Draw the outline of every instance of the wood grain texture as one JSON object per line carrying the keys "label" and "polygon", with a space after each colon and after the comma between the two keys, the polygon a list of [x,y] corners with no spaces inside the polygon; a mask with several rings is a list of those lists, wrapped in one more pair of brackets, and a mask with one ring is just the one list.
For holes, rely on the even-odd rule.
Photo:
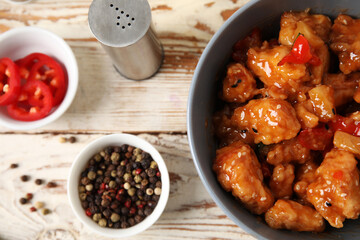
{"label": "wood grain texture", "polygon": [[[0,33],[16,27],[27,26],[35,26],[50,30],[66,40],[74,52],[79,65],[79,85],[76,97],[68,111],[54,123],[32,132],[65,131],[69,130],[79,132],[111,132],[115,131],[136,132],[186,132],[186,113],[188,93],[194,70],[204,48],[213,35],[234,10],[242,6],[248,0],[234,1],[227,0],[217,1],[200,0],[196,1],[188,0],[150,0],[153,18],[153,26],[159,37],[164,47],[164,62],[159,72],[150,79],[142,81],[130,81],[118,74],[113,67],[111,61],[92,34],[88,26],[87,15],[91,0],[62,1],[48,0],[34,0],[30,3],[22,5],[13,5],[3,1],[0,2]],[[0,127],[0,132],[8,132],[6,128]]]}
{"label": "wood grain texture", "polygon": [[[89,142],[105,134],[123,132],[138,133],[156,147],[162,155],[170,172],[171,184],[170,198],[164,213],[153,227],[130,239],[253,239],[224,215],[212,200],[202,184],[193,164],[186,135],[186,112],[188,92],[196,65],[207,43],[228,17],[249,0],[223,0],[219,1],[207,0],[149,0],[152,9],[153,27],[164,47],[164,62],[158,73],[149,80],[141,81],[131,81],[124,78],[115,71],[109,58],[93,36],[88,26],[87,15],[91,0],[34,0],[30,3],[23,5],[13,5],[0,0],[0,33],[16,27],[35,26],[50,30],[66,40],[72,49],[78,62],[79,72],[79,87],[73,103],[66,113],[54,123],[37,130],[22,132],[15,132],[0,126],[0,239],[11,240],[25,239],[48,240],[58,239],[65,240],[84,240],[107,239],[95,234],[80,223],[72,212],[66,196],[66,181],[70,167],[77,153]],[[39,212],[29,212],[31,204],[21,205],[18,200],[29,192],[35,194],[32,203],[42,200],[53,213],[44,216]],[[58,188],[48,188],[44,185],[38,186],[33,182],[37,178],[57,182]],[[59,136],[74,136],[79,140],[73,144],[59,142]],[[20,177],[27,173],[31,178],[29,182],[21,182]],[[10,163],[19,163],[19,168],[9,169]]]}
{"label": "wood grain texture", "polygon": [[[93,134],[78,134],[76,143],[72,144],[59,142],[60,135],[47,134],[17,134],[5,134],[0,136],[1,147],[0,178],[0,239],[40,239],[62,239],[93,240],[101,238],[80,223],[73,214],[66,196],[66,180],[71,165],[77,153],[88,143],[103,135]],[[141,234],[130,239],[245,239],[254,239],[245,233],[230,220],[224,214],[214,203],[202,184],[192,162],[186,135],[176,134],[178,135],[161,134],[157,135],[141,134],[140,136],[148,141],[158,149],[165,161],[170,174],[171,184],[170,196],[165,211],[155,225]],[[44,216],[39,212],[29,212],[30,204],[21,205],[18,200],[29,192],[35,194],[32,203],[42,200],[52,213]],[[45,179],[45,183],[52,180],[59,185],[55,188],[47,188],[45,184],[39,186],[34,183],[35,178]],[[19,177],[25,173],[31,177],[28,182],[22,182]],[[15,169],[9,169],[10,163],[18,163],[19,167]],[[67,137],[71,135],[61,135]]]}

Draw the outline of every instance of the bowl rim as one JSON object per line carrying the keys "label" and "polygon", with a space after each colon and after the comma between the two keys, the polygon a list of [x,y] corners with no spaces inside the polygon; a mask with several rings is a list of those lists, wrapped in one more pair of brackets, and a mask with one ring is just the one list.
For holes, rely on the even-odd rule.
{"label": "bowl rim", "polygon": [[[15,130],[29,130],[42,127],[56,120],[65,113],[72,103],[75,97],[77,90],[79,82],[79,73],[77,61],[75,56],[70,46],[66,43],[64,39],[52,32],[48,30],[38,27],[28,26],[23,27],[16,27],[6,31],[0,35],[0,42],[5,40],[5,39],[19,35],[30,33],[46,35],[50,38],[54,39],[59,49],[66,53],[68,58],[65,66],[65,63],[61,63],[65,68],[67,72],[68,78],[68,85],[66,93],[62,102],[49,115],[41,119],[34,121],[30,121],[30,122],[14,120],[14,122],[10,122],[3,120],[5,119],[0,118],[0,124],[5,127]],[[71,73],[71,85],[70,80],[69,71],[66,67],[66,65],[74,66]]]}
{"label": "bowl rim", "polygon": [[[103,236],[117,238],[129,237],[144,231],[154,224],[160,217],[166,207],[170,191],[170,181],[168,171],[165,162],[159,152],[147,141],[137,136],[130,134],[125,134],[111,134],[100,137],[90,142],[78,153],[73,162],[69,172],[67,184],[67,194],[72,209],[77,218],[87,227],[97,233]],[[162,190],[158,203],[153,212],[141,222],[129,228],[123,229],[113,229],[101,227],[91,219],[85,215],[85,212],[81,206],[79,197],[78,196],[78,183],[80,178],[80,174],[84,167],[90,158],[86,156],[92,156],[107,146],[121,145],[122,144],[127,144],[141,149],[147,152],[152,156],[153,160],[157,162],[161,174]]]}
{"label": "bowl rim", "polygon": [[201,180],[206,189],[214,201],[229,218],[246,232],[250,234],[258,239],[265,240],[266,238],[255,231],[251,228],[246,225],[241,221],[237,219],[233,213],[227,209],[220,199],[209,185],[207,182],[208,180],[197,159],[199,158],[195,149],[196,144],[193,135],[193,129],[194,127],[191,118],[193,110],[192,104],[195,94],[195,89],[197,88],[198,82],[195,80],[205,66],[205,57],[213,46],[218,40],[219,37],[222,33],[233,21],[236,18],[251,7],[262,0],[251,0],[238,9],[234,14],[227,19],[224,23],[215,33],[207,45],[202,53],[197,65],[192,79],[192,83],[190,87],[189,92],[187,110],[187,132],[190,149],[194,164]]}

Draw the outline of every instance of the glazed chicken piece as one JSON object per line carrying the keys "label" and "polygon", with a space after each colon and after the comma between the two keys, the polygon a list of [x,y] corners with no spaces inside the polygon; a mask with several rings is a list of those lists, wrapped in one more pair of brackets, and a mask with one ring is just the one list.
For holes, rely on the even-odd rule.
{"label": "glazed chicken piece", "polygon": [[359,171],[357,168],[357,162],[353,154],[343,150],[332,149],[329,153],[326,154],[324,159],[320,166],[316,171],[316,180],[308,186],[307,193],[307,198],[321,215],[334,227],[339,228],[343,227],[343,222],[346,218],[353,219],[359,218],[360,210],[360,199],[359,176]]}
{"label": "glazed chicken piece", "polygon": [[314,161],[307,161],[307,162],[303,164],[297,169],[296,174],[296,178],[294,186],[294,191],[303,203],[309,204],[306,194],[307,194],[307,188],[310,184],[316,180],[316,171],[318,167],[318,163],[317,165]]}
{"label": "glazed chicken piece", "polygon": [[303,34],[313,48],[317,49],[323,46],[324,42],[328,42],[332,23],[330,19],[326,15],[313,14],[309,14],[309,11],[305,11],[303,12],[284,12],[281,17],[280,25],[281,27],[279,35],[279,42],[283,45],[291,46],[294,42],[299,33]]}
{"label": "glazed chicken piece", "polygon": [[278,64],[285,56],[289,54],[291,47],[289,46],[275,46],[271,49],[266,41],[263,45],[261,48],[253,48],[249,49],[248,54],[248,58],[247,65],[250,70],[264,83],[266,87],[275,87],[282,91],[284,95],[294,94],[301,90],[302,82],[309,81],[310,77],[305,64],[284,63],[284,65],[278,66]]}
{"label": "glazed chicken piece", "polygon": [[244,143],[249,144],[253,144],[254,140],[253,135],[251,134],[247,131],[236,127],[231,120],[230,111],[231,110],[227,107],[223,107],[225,108],[220,111],[216,112],[213,117],[214,128],[214,132],[216,136],[220,141],[219,145],[222,147],[230,144],[236,141],[242,140]]}
{"label": "glazed chicken piece", "polygon": [[270,189],[276,199],[279,199],[284,198],[288,199],[292,196],[293,192],[293,182],[295,178],[295,176],[294,172],[295,168],[293,165],[289,164],[279,164],[281,165],[277,165],[274,169],[269,183]]}
{"label": "glazed chicken piece", "polygon": [[[336,107],[343,105],[352,101],[354,96],[355,100],[356,100],[354,94],[360,90],[357,90],[357,89],[360,82],[360,72],[357,72],[346,75],[342,73],[336,74],[326,74],[323,79],[323,84],[330,86],[334,89],[334,103]],[[360,101],[360,91],[359,93],[359,103]]]}
{"label": "glazed chicken piece", "polygon": [[260,164],[252,148],[240,141],[231,144],[216,151],[216,158],[213,164],[213,169],[217,176],[218,181],[225,190],[230,192],[242,202],[248,210],[256,214],[261,214],[266,212],[274,203],[274,199],[269,189],[263,184],[263,175],[260,166]]}
{"label": "glazed chicken piece", "polygon": [[298,120],[299,120],[302,129],[311,128],[315,128],[319,123],[319,117],[314,114],[314,112],[312,104],[310,100],[305,100],[307,101],[296,103],[294,106]]}
{"label": "glazed chicken piece", "polygon": [[223,82],[223,89],[222,96],[225,101],[230,102],[236,102],[241,103],[245,102],[254,97],[257,93],[256,82],[251,73],[245,66],[239,63],[235,63],[228,66],[227,70],[227,74]]}
{"label": "glazed chicken piece", "polygon": [[334,91],[332,87],[331,86],[323,85],[318,85],[310,90],[308,93],[313,109],[313,113],[319,118],[319,121],[323,122],[327,122],[335,118],[335,108]]}
{"label": "glazed chicken piece", "polygon": [[239,128],[245,128],[253,134],[255,143],[261,142],[267,145],[290,139],[296,136],[300,129],[300,124],[297,119],[295,111],[291,104],[284,100],[268,98],[265,98],[252,100],[245,106],[236,108],[231,119]]}
{"label": "glazed chicken piece", "polygon": [[319,65],[313,65],[309,64],[309,68],[311,75],[311,79],[310,83],[314,85],[322,84],[321,83],[324,76],[328,71],[330,66],[330,55],[329,51],[328,46],[324,44],[324,45],[318,48],[313,50],[315,55],[321,60],[321,64]]}
{"label": "glazed chicken piece", "polygon": [[272,148],[267,155],[267,162],[273,165],[277,165],[281,164],[292,163],[302,164],[312,159],[312,155],[311,154],[310,149],[307,148],[300,144],[296,137],[291,139],[277,144],[273,147]]}
{"label": "glazed chicken piece", "polygon": [[340,14],[335,20],[331,30],[330,39],[331,41],[330,48],[338,55],[340,63],[339,68],[344,74],[348,74],[352,72],[360,70],[360,35],[358,34],[360,31],[360,19],[353,19],[349,16]]}
{"label": "glazed chicken piece", "polygon": [[269,226],[275,229],[286,229],[296,231],[301,231],[322,232],[325,228],[325,223],[323,217],[311,207],[302,205],[294,201],[288,200],[281,200],[281,199],[276,202],[274,206],[267,211],[265,215],[265,220]]}

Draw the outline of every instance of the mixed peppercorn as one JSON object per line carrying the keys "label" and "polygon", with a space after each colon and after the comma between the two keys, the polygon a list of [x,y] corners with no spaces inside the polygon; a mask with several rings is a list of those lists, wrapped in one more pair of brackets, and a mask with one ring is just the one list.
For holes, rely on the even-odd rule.
{"label": "mixed peppercorn", "polygon": [[123,146],[108,147],[93,156],[89,161],[85,169],[81,174],[79,185],[79,196],[81,203],[86,215],[90,217],[102,227],[117,228],[127,228],[139,223],[152,213],[158,202],[160,197],[162,184],[161,181],[161,174],[156,163],[148,153],[129,145],[121,145]]}

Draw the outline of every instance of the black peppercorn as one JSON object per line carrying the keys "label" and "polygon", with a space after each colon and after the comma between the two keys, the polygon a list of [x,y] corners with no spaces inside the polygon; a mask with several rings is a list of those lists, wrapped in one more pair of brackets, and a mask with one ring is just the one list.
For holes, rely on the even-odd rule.
{"label": "black peppercorn", "polygon": [[13,169],[18,167],[18,164],[14,163],[10,165],[10,168]]}
{"label": "black peppercorn", "polygon": [[146,206],[144,212],[145,215],[148,216],[152,213],[153,210],[151,210],[153,209],[148,206]]}
{"label": "black peppercorn", "polygon": [[20,177],[21,181],[25,182],[29,180],[29,176],[25,175],[23,175]]}
{"label": "black peppercorn", "polygon": [[44,182],[43,181],[42,179],[36,179],[35,182],[35,184],[40,185]]}
{"label": "black peppercorn", "polygon": [[106,209],[102,212],[105,218],[109,218],[111,215],[111,210],[107,208],[108,209]]}
{"label": "black peppercorn", "polygon": [[20,200],[19,200],[21,204],[26,204],[28,200],[25,198],[20,198]]}

